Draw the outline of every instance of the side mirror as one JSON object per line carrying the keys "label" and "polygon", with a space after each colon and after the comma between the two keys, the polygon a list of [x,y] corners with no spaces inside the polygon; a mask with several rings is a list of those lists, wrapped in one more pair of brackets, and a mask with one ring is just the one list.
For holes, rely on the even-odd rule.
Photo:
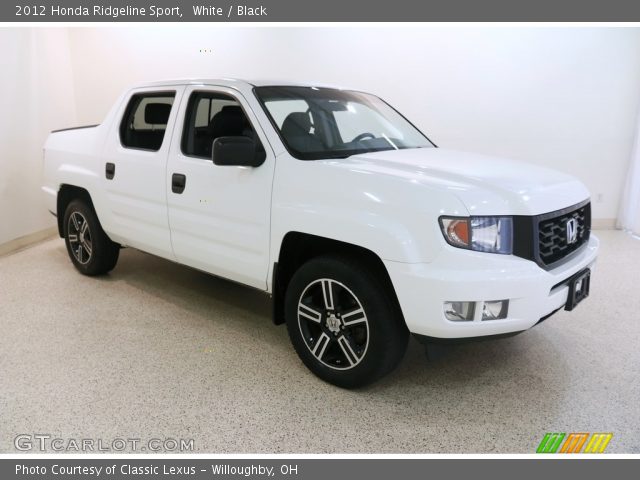
{"label": "side mirror", "polygon": [[227,136],[216,138],[213,143],[212,154],[213,163],[220,166],[240,166],[259,167],[265,160],[265,154],[264,149],[258,147],[252,138],[241,136]]}

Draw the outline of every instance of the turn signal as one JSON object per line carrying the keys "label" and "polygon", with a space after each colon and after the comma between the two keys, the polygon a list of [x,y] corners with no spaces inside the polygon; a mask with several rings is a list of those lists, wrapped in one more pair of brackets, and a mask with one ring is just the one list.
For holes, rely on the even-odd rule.
{"label": "turn signal", "polygon": [[456,218],[442,218],[442,224],[446,237],[451,244],[458,247],[467,248],[469,247],[469,220],[466,218],[462,219]]}

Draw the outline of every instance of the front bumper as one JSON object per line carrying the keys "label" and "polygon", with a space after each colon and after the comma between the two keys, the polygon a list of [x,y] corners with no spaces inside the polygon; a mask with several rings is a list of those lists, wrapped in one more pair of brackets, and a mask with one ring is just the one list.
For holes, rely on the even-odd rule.
{"label": "front bumper", "polygon": [[[526,330],[543,318],[566,305],[569,288],[565,281],[581,270],[594,267],[600,242],[595,235],[591,234],[589,241],[578,253],[565,263],[549,271],[542,269],[535,262],[510,255],[503,255],[475,252],[447,246],[433,262],[426,264],[411,264],[388,261],[384,262],[392,281],[408,328],[412,333],[437,338],[462,338],[504,334]],[[510,300],[507,319],[481,321],[479,313],[473,321],[458,322],[445,319],[443,305],[446,301],[478,301],[476,312],[482,309],[482,301]]]}

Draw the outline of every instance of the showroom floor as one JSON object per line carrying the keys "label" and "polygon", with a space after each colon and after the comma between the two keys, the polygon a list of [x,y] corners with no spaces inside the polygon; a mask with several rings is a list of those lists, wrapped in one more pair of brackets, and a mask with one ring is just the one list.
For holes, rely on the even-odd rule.
{"label": "showroom floor", "polygon": [[319,381],[304,368],[290,347],[285,328],[271,325],[269,300],[263,294],[133,250],[124,250],[117,268],[106,278],[84,278],[73,269],[60,238],[0,259],[0,452],[14,452],[13,439],[18,434],[45,433],[64,438],[193,438],[196,451],[237,453],[480,452],[533,453],[545,432],[614,432],[608,452],[640,453],[640,300],[639,291],[640,241],[616,231],[599,231],[603,246],[590,298],[572,313],[562,312],[527,333],[512,338],[460,346],[434,362],[428,363],[419,344],[413,341],[400,368],[379,383],[361,391],[344,391]]}

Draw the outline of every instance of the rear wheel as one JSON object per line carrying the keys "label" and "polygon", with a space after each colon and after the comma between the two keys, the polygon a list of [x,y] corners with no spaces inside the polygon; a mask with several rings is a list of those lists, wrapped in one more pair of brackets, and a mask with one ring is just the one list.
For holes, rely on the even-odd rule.
{"label": "rear wheel", "polygon": [[115,267],[119,256],[120,245],[111,241],[102,228],[92,207],[82,200],[78,199],[70,202],[65,212],[63,224],[65,241],[69,256],[73,264],[82,274],[92,276],[107,273]]}
{"label": "rear wheel", "polygon": [[404,356],[408,340],[408,332],[398,308],[393,300],[392,293],[375,272],[365,264],[341,257],[327,256],[310,260],[295,273],[289,284],[285,299],[285,316],[289,335],[296,351],[307,367],[320,378],[341,387],[354,388],[373,382],[392,370]]}

